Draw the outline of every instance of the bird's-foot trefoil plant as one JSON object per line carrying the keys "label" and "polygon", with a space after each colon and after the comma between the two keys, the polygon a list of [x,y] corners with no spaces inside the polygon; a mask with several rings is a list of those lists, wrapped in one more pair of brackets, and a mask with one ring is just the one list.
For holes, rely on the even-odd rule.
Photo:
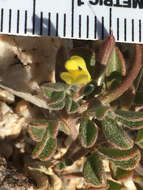
{"label": "bird's-foot trefoil plant", "polygon": [[[66,71],[60,73],[61,80],[53,84],[47,83],[41,86],[41,94],[47,101],[48,108],[47,113],[51,115],[50,119],[43,119],[32,122],[29,127],[29,133],[32,138],[37,144],[31,156],[44,161],[52,161],[52,156],[56,153],[58,134],[63,134],[72,138],[72,142],[67,151],[55,166],[57,171],[61,171],[66,167],[73,164],[77,160],[84,156],[86,158],[83,166],[83,170],[80,174],[86,181],[90,185],[89,189],[120,190],[123,186],[125,180],[129,179],[136,180],[134,176],[139,174],[137,169],[142,159],[143,151],[143,111],[135,111],[136,104],[143,104],[143,95],[136,87],[142,65],[142,45],[135,45],[134,49],[135,55],[131,63],[127,64],[123,54],[115,42],[112,33],[102,44],[97,54],[93,49],[80,48],[76,48],[71,51],[71,57],[66,61],[65,66]],[[106,160],[109,164],[110,173],[106,172],[102,162]],[[75,127],[79,124],[79,130]],[[76,172],[72,175],[76,177]]]}

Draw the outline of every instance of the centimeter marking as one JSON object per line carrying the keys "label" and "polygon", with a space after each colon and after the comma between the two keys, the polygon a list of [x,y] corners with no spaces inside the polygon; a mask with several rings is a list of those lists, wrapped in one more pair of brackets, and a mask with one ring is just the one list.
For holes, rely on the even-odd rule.
{"label": "centimeter marking", "polygon": [[[7,0],[8,3],[4,3],[4,1],[0,0],[0,33],[12,34],[19,35],[26,35],[33,36],[37,35],[58,36],[64,38],[85,39],[92,40],[103,39],[107,36],[113,32],[113,34],[115,37],[116,41],[121,42],[139,43],[143,43],[142,33],[143,21],[143,17],[140,8],[139,10],[137,5],[136,8],[128,8],[104,6],[94,6],[94,1],[82,0],[61,0],[61,5],[54,6],[57,4],[56,0],[52,0],[52,3],[45,0],[25,0],[25,6],[23,0],[23,7],[19,4],[16,8],[10,4],[11,0]],[[14,0],[12,1],[18,2],[18,0]],[[143,0],[135,0],[138,2]],[[118,0],[118,2],[121,1],[123,2],[123,0]],[[143,9],[143,4],[141,8]],[[127,11],[130,10],[130,13]],[[10,5],[9,7],[6,5]]]}

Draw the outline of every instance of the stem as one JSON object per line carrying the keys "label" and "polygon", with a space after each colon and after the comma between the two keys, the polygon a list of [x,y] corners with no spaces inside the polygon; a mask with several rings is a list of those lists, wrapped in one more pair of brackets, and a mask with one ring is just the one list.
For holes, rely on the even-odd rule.
{"label": "stem", "polygon": [[87,149],[80,147],[82,148],[75,153],[76,154],[71,155],[70,159],[74,162],[77,160],[78,160],[82,157],[89,153],[89,151],[90,153],[92,149],[90,148],[91,149]]}
{"label": "stem", "polygon": [[137,76],[142,66],[142,46],[140,45],[136,45],[136,53],[135,60],[133,64],[131,69],[126,77],[120,85],[115,89],[110,91],[99,97],[99,99],[102,103],[107,104],[105,103],[109,103],[113,101],[119,97],[130,87]]}
{"label": "stem", "polygon": [[141,80],[143,76],[143,66],[140,71],[136,85],[135,90],[137,91],[141,82]]}

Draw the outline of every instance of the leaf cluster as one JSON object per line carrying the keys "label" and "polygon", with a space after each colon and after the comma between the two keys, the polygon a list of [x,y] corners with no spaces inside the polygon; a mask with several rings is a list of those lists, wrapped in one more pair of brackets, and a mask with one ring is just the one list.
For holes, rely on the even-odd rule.
{"label": "leaf cluster", "polygon": [[[130,108],[136,105],[135,98],[128,99],[128,109],[125,110],[120,107],[121,100],[121,96],[123,97],[125,92],[129,90],[137,76],[141,67],[141,61],[142,53],[141,46],[136,45],[136,55],[133,64],[129,71],[127,71],[124,56],[116,45],[113,35],[110,35],[104,42],[101,47],[97,56],[95,56],[95,52],[91,51],[85,51],[79,48],[72,51],[72,55],[78,55],[84,57],[90,70],[94,70],[96,75],[96,65],[100,66],[98,78],[94,77],[92,81],[85,85],[77,86],[69,85],[59,82],[53,84],[49,83],[46,84],[41,87],[41,92],[43,96],[47,101],[48,108],[50,113],[56,112],[56,117],[52,120],[45,119],[36,121],[30,124],[29,129],[29,133],[33,140],[37,142],[37,144],[33,152],[32,156],[41,160],[52,160],[52,157],[56,151],[58,134],[59,131],[73,138],[73,142],[66,153],[61,159],[57,165],[57,168],[61,170],[70,165],[75,161],[85,155],[86,159],[83,168],[82,175],[88,183],[92,185],[96,189],[110,190],[121,189],[123,185],[120,182],[132,176],[134,170],[141,160],[141,154],[143,147],[143,112],[135,112],[135,110]],[[103,160],[108,160],[112,179],[109,179],[103,165]],[[77,152],[73,151],[75,146],[79,146]],[[75,131],[77,123],[79,126],[79,131]],[[134,135],[130,135],[134,129]]]}

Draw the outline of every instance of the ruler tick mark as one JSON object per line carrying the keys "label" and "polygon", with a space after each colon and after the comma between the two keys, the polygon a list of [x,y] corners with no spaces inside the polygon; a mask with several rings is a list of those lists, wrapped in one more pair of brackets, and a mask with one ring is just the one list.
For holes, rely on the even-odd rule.
{"label": "ruler tick mark", "polygon": [[59,15],[60,14],[56,13],[56,36],[58,36],[58,32],[59,20]]}
{"label": "ruler tick mark", "polygon": [[64,20],[63,31],[63,35],[65,38],[66,34],[66,14],[64,14]]}
{"label": "ruler tick mark", "polygon": [[72,6],[71,19],[71,37],[74,37],[74,0],[72,0]]}
{"label": "ruler tick mark", "polygon": [[109,32],[111,35],[112,31],[112,8],[110,8],[109,11]]}
{"label": "ruler tick mark", "polygon": [[19,28],[20,16],[20,10],[17,10],[17,33],[19,33]]}
{"label": "ruler tick mark", "polygon": [[48,34],[50,37],[51,31],[51,13],[49,11],[48,16]]}
{"label": "ruler tick mark", "polygon": [[41,12],[40,15],[40,35],[43,35],[43,12]]}
{"label": "ruler tick mark", "polygon": [[25,17],[24,30],[25,35],[27,32],[27,11],[25,11]]}
{"label": "ruler tick mark", "polygon": [[3,23],[4,13],[4,9],[2,7],[1,12],[1,32],[3,32]]}
{"label": "ruler tick mark", "polygon": [[142,34],[141,29],[141,20],[139,20],[139,42],[141,42],[141,32]]}
{"label": "ruler tick mark", "polygon": [[127,35],[126,37],[127,31],[127,21],[125,17],[124,22],[124,41],[128,40],[127,39]]}
{"label": "ruler tick mark", "polygon": [[134,19],[132,19],[132,41],[134,41]]}
{"label": "ruler tick mark", "polygon": [[96,39],[97,26],[97,19],[95,15],[94,20],[94,38]]}
{"label": "ruler tick mark", "polygon": [[12,15],[12,11],[13,10],[9,9],[9,27],[8,32],[11,33],[11,25]]}
{"label": "ruler tick mark", "polygon": [[119,18],[117,18],[117,40],[119,40]]}
{"label": "ruler tick mark", "polygon": [[79,38],[81,38],[81,15],[79,15]]}
{"label": "ruler tick mark", "polygon": [[104,17],[102,17],[102,35],[101,33],[102,37],[101,35],[102,41],[104,38]]}
{"label": "ruler tick mark", "polygon": [[36,6],[36,0],[33,0],[33,26],[32,33],[35,34],[35,20]]}
{"label": "ruler tick mark", "polygon": [[89,38],[89,16],[87,16],[87,28],[86,37]]}

